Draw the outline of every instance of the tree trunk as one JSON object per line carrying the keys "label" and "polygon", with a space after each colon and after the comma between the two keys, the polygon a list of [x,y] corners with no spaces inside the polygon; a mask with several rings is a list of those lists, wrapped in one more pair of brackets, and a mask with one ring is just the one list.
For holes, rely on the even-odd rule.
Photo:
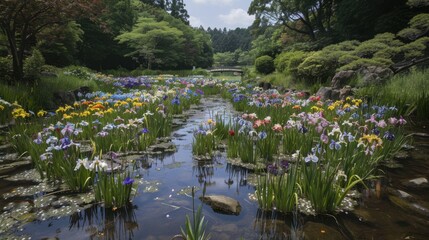
{"label": "tree trunk", "polygon": [[9,26],[4,26],[3,24],[4,33],[5,31],[8,40],[10,53],[12,55],[13,67],[13,77],[15,81],[15,82],[19,82],[23,80],[23,51],[22,49],[18,49],[17,46],[15,34],[10,28]]}

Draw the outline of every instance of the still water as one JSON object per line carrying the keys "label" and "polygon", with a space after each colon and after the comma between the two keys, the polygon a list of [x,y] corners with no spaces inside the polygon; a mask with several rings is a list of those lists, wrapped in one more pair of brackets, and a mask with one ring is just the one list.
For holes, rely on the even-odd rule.
{"label": "still water", "polygon": [[[230,239],[429,239],[429,215],[425,215],[425,206],[429,207],[429,192],[427,187],[418,188],[408,187],[403,184],[407,180],[420,177],[429,178],[429,137],[414,137],[414,149],[404,153],[403,157],[396,161],[395,168],[383,167],[384,176],[379,180],[368,183],[368,189],[364,190],[358,206],[354,212],[342,213],[337,215],[307,216],[299,214],[280,215],[259,212],[256,201],[250,200],[249,195],[254,193],[254,175],[246,170],[228,164],[224,153],[219,152],[213,161],[196,161],[192,155],[193,130],[201,123],[217,114],[228,116],[236,115],[230,103],[220,98],[208,97],[203,99],[201,105],[193,107],[182,120],[178,120],[179,125],[172,135],[172,141],[176,146],[176,153],[159,156],[132,155],[127,157],[136,161],[136,168],[134,174],[140,178],[140,185],[131,207],[114,211],[97,205],[88,206],[68,216],[53,217],[43,220],[39,217],[31,218],[24,224],[19,224],[7,233],[3,233],[3,237],[12,236],[19,238],[44,239],[170,239],[179,233],[185,222],[185,215],[192,215],[192,199],[189,187],[194,186],[201,190],[196,192],[196,196],[202,195],[201,189],[206,185],[206,194],[219,194],[231,197],[239,201],[242,209],[238,216],[216,213],[209,206],[203,205],[203,213],[208,221],[207,230],[215,240]],[[31,197],[4,199],[0,200],[0,207],[6,210],[9,202],[28,204],[28,211],[33,212],[44,208],[53,212],[55,208],[37,205],[33,200],[40,195]],[[400,201],[396,201],[391,192],[397,189],[410,193],[423,209],[421,213],[410,209]],[[12,182],[0,178],[1,194],[10,192],[20,185],[29,183],[24,181]],[[195,203],[198,207],[202,203],[196,197]],[[57,199],[61,196],[51,193],[52,198]],[[428,131],[420,126],[418,132]]]}

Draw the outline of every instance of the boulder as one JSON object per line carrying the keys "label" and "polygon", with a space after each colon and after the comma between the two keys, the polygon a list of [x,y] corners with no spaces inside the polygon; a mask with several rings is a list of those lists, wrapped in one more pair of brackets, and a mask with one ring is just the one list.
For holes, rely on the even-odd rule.
{"label": "boulder", "polygon": [[336,89],[333,89],[331,95],[330,99],[333,100],[339,100],[340,98],[340,90]]}
{"label": "boulder", "polygon": [[426,178],[422,177],[420,177],[418,178],[412,179],[404,181],[403,184],[404,186],[416,188],[425,188],[429,187],[429,182]]}
{"label": "boulder", "polygon": [[210,206],[216,212],[233,215],[239,215],[241,210],[241,206],[239,202],[236,200],[232,198],[226,196],[220,195],[208,195],[200,197],[200,200],[204,203]]}
{"label": "boulder", "polygon": [[270,89],[272,88],[272,84],[268,82],[260,82],[258,86],[263,89],[266,90]]}
{"label": "boulder", "polygon": [[353,95],[353,90],[351,86],[344,86],[339,92],[339,99],[344,100],[348,97]]}
{"label": "boulder", "polygon": [[84,97],[87,93],[91,93],[92,92],[90,87],[86,86],[83,86],[73,91],[73,95],[74,94],[76,99],[79,99],[84,98]]}
{"label": "boulder", "polygon": [[356,72],[352,70],[349,70],[345,71],[341,71],[337,73],[336,73],[331,82],[331,87],[334,89],[340,89],[346,85],[350,83],[351,80],[357,76]]}
{"label": "boulder", "polygon": [[378,85],[384,83],[386,79],[391,78],[394,74],[395,73],[391,70],[392,69],[379,67],[371,66],[370,67],[362,68],[357,72],[361,75],[365,86],[372,85]]}
{"label": "boulder", "polygon": [[56,106],[61,106],[66,104],[71,105],[76,101],[75,94],[71,91],[62,91],[60,92],[54,92],[53,95],[53,101]]}
{"label": "boulder", "polygon": [[320,96],[322,101],[329,99],[331,99],[332,89],[331,87],[322,87],[317,91],[316,96]]}

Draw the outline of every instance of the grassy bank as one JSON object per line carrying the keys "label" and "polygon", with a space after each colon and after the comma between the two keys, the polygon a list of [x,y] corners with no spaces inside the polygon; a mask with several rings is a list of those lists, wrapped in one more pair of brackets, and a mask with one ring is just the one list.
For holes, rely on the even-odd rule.
{"label": "grassy bank", "polygon": [[54,92],[69,91],[75,90],[83,86],[91,87],[89,88],[94,91],[99,90],[99,85],[95,80],[87,79],[77,76],[68,74],[67,72],[68,68],[63,70],[58,70],[55,72],[56,76],[43,76],[33,84],[17,83],[14,85],[8,85],[4,82],[0,82],[0,97],[5,100],[11,103],[18,102],[23,108],[31,110],[35,112],[41,109],[49,109],[52,105]]}
{"label": "grassy bank", "polygon": [[423,70],[415,70],[405,73],[396,75],[390,79],[382,86],[372,86],[360,88],[356,94],[360,97],[368,98],[373,104],[396,106],[401,114],[403,115],[416,117],[421,120],[425,119],[429,119],[429,72],[428,68]]}

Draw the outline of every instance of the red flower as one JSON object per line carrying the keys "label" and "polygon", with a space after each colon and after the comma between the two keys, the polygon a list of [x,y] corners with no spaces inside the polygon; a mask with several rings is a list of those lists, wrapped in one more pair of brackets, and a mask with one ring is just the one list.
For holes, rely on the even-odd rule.
{"label": "red flower", "polygon": [[230,136],[234,136],[235,135],[235,131],[233,130],[229,130],[228,132]]}

